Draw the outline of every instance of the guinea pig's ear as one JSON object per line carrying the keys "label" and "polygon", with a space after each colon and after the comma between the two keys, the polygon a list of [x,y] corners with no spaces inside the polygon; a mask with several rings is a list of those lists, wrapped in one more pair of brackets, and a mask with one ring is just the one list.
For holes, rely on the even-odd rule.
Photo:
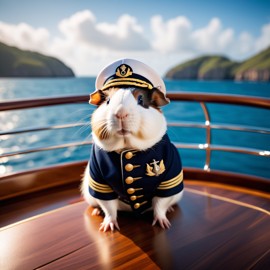
{"label": "guinea pig's ear", "polygon": [[91,94],[90,93],[90,97],[89,104],[97,105],[97,106],[101,104],[105,99],[105,95],[101,90],[97,90]]}
{"label": "guinea pig's ear", "polygon": [[152,89],[151,104],[157,107],[165,106],[166,105],[170,103],[170,100],[166,97],[164,93],[157,88],[154,88]]}

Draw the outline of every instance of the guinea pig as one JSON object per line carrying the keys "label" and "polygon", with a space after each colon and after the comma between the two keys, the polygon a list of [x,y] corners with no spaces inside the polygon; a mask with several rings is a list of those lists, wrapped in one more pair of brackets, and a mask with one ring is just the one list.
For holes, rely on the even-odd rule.
{"label": "guinea pig", "polygon": [[85,171],[81,188],[84,199],[94,208],[92,215],[99,215],[102,209],[105,216],[99,230],[103,231],[120,229],[117,220],[117,210],[132,211],[139,215],[149,210],[153,209],[153,226],[158,222],[163,229],[169,228],[171,224],[166,216],[167,212],[173,210],[172,206],[181,199],[183,192],[183,174],[180,156],[175,146],[171,143],[167,133],[167,125],[166,120],[160,108],[170,102],[165,94],[165,86],[161,78],[148,66],[134,59],[123,59],[112,63],[101,72],[96,81],[97,90],[90,95],[90,103],[98,106],[92,115],[91,122],[93,143],[90,160]]}

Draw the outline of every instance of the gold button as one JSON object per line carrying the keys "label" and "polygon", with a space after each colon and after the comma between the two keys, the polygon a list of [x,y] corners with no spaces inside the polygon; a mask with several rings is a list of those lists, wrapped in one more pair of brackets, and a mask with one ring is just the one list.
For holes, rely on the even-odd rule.
{"label": "gold button", "polygon": [[125,179],[126,184],[132,184],[134,181],[133,177],[130,176]]}
{"label": "gold button", "polygon": [[135,205],[134,203],[134,208],[137,209],[141,206],[140,203],[136,203]]}
{"label": "gold button", "polygon": [[125,155],[126,160],[127,159],[131,159],[133,157],[133,153],[131,152],[127,152]]}
{"label": "gold button", "polygon": [[139,203],[134,204],[134,208],[137,209],[143,205],[147,203],[147,201],[143,201],[145,202]]}
{"label": "gold button", "polygon": [[132,194],[136,191],[135,190],[134,188],[131,188],[127,189],[127,191],[128,194]]}
{"label": "gold button", "polygon": [[130,171],[132,171],[134,166],[133,165],[129,163],[130,164],[126,164],[125,166],[125,170],[129,172]]}
{"label": "gold button", "polygon": [[145,195],[141,195],[137,196],[134,195],[129,198],[133,201],[134,201],[144,196]]}

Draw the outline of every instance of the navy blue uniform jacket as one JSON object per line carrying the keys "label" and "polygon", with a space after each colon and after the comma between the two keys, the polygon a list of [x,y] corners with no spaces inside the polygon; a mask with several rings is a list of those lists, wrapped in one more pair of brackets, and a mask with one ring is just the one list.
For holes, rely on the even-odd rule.
{"label": "navy blue uniform jacket", "polygon": [[168,197],[178,193],[183,190],[183,174],[181,160],[178,152],[175,146],[171,143],[166,133],[159,142],[151,148],[145,151],[141,151],[130,149],[120,153],[114,152],[106,152],[94,144],[93,145],[90,160],[90,172],[89,191],[92,196],[98,199],[105,200],[110,200],[118,198],[130,205],[135,212],[141,213],[152,206],[152,199],[154,196],[163,197]]}

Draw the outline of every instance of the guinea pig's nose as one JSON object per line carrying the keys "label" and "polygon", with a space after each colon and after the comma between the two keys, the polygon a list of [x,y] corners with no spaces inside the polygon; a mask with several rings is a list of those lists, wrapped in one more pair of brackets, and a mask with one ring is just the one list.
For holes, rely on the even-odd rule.
{"label": "guinea pig's nose", "polygon": [[118,120],[119,119],[122,120],[128,117],[128,112],[121,104],[121,107],[120,105],[116,111],[115,116]]}

